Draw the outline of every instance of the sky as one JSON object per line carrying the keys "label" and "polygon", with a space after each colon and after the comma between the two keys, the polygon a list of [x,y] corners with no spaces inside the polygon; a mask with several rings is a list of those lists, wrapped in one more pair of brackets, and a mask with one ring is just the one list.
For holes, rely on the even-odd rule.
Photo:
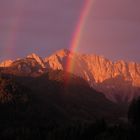
{"label": "sky", "polygon": [[[78,24],[80,16],[83,11],[83,7],[88,0],[1,0],[0,3],[0,61],[7,59],[14,59],[20,57],[24,57],[29,54],[34,52],[43,57],[47,56],[56,51],[61,49],[66,48],[70,49],[72,40]],[[123,59],[127,61],[135,61],[140,62],[140,13],[140,0],[92,0],[94,1],[88,14],[84,26],[81,30],[81,36],[79,45],[77,47],[79,52],[83,53],[87,53],[101,55],[106,57],[112,60]]]}

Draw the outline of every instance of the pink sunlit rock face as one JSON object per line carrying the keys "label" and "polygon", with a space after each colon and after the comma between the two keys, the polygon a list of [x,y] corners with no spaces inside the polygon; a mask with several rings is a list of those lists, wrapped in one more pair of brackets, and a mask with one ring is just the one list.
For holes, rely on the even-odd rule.
{"label": "pink sunlit rock face", "polygon": [[[45,62],[50,68],[55,70],[58,69],[64,70],[65,68],[65,63],[66,57],[70,57],[71,60],[74,65],[74,71],[72,71],[72,73],[79,76],[84,78],[91,86],[98,90],[103,92],[107,98],[115,102],[122,101],[130,101],[139,94],[140,82],[140,64],[138,64],[134,62],[126,62],[122,60],[114,62],[107,59],[101,56],[93,55],[79,54],[77,53],[73,56],[71,56],[67,53],[62,53],[62,51],[61,51],[54,54],[48,58],[45,59]],[[59,54],[63,54],[63,56],[61,55]]]}
{"label": "pink sunlit rock face", "polygon": [[1,64],[0,62],[0,67],[9,67],[11,65],[13,61],[11,60],[6,60],[7,61],[3,61]]}
{"label": "pink sunlit rock face", "polygon": [[[52,70],[59,70],[71,72],[71,73],[84,79],[88,82],[90,86],[99,91],[103,92],[106,97],[110,100],[114,102],[129,102],[140,94],[140,64],[133,62],[126,62],[122,60],[116,61],[114,62],[102,56],[76,53],[72,54],[71,53],[70,51],[64,49],[64,50],[57,51],[57,52],[48,57],[44,58],[44,59],[33,53],[22,59],[19,59],[10,63],[4,63],[8,61],[3,61],[1,67],[5,68],[9,66],[7,71],[5,72],[9,72],[13,74],[31,76],[38,76],[46,72],[51,69]],[[68,62],[68,60],[72,62],[70,63],[75,65],[73,71],[71,71],[71,66],[70,69],[66,69],[66,66]]]}

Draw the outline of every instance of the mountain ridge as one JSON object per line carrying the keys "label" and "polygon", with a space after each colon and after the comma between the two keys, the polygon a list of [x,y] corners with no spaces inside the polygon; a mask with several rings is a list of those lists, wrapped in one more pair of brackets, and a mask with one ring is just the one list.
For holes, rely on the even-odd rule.
{"label": "mountain ridge", "polygon": [[68,71],[84,79],[88,82],[90,86],[101,92],[103,92],[108,99],[114,102],[129,102],[134,98],[140,95],[140,64],[130,61],[132,62],[126,62],[122,60],[116,61],[112,61],[102,56],[95,55],[91,55],[76,53],[72,53],[68,50],[64,49],[61,50],[56,52],[48,57],[42,58],[35,54],[28,55],[26,58],[18,60],[18,64],[17,61],[13,61],[9,67],[9,68],[13,67],[13,63],[14,64],[16,68],[15,69],[20,67],[20,70],[26,74],[28,72],[29,75],[39,75],[43,73],[49,69],[56,70],[61,70],[66,71],[66,66],[68,59],[74,64],[74,70],[72,71]]}

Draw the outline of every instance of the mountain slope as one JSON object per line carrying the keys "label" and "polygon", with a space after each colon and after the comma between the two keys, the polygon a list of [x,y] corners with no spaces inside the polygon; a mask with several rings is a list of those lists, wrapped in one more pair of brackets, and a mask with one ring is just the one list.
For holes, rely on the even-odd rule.
{"label": "mountain slope", "polygon": [[[63,71],[50,71],[38,77],[23,77],[8,75],[2,75],[8,79],[12,77],[13,81],[17,82],[15,83],[20,83],[20,85],[26,89],[31,89],[25,92],[28,98],[28,102],[27,106],[26,111],[29,117],[29,119],[32,115],[37,117],[35,118],[41,118],[41,117],[45,118],[48,120],[66,121],[73,120],[92,120],[92,121],[97,119],[104,118],[109,121],[115,120],[115,121],[122,117],[125,117],[125,113],[126,109],[125,106],[120,107],[120,106],[113,103],[106,99],[104,95],[103,94],[96,91],[89,87],[88,83],[82,79],[72,75],[69,83],[66,87],[63,76],[65,75]],[[10,93],[13,94],[15,93]]]}
{"label": "mountain slope", "polygon": [[[21,76],[32,76],[34,77],[39,76],[46,72],[50,70],[61,70],[66,71],[83,78],[84,79],[88,82],[90,86],[99,91],[103,92],[106,97],[110,100],[114,102],[129,102],[134,98],[140,95],[140,64],[133,62],[118,61],[114,62],[107,59],[101,56],[94,55],[90,55],[75,53],[72,54],[71,52],[65,49],[66,50],[61,50],[44,59],[43,59],[35,54],[28,55],[26,58],[20,59],[17,60],[12,62],[9,66],[1,65],[0,71],[3,73],[7,73],[16,75]],[[74,70],[72,71],[66,69],[66,65],[68,58],[74,65]]]}
{"label": "mountain slope", "polygon": [[121,105],[115,104],[106,99],[104,95],[96,91],[89,87],[88,83],[82,79],[73,75],[70,76],[71,78],[68,86],[65,85],[64,77],[65,73],[62,71],[49,71],[38,77],[28,76],[23,77],[13,75],[1,74],[0,81],[0,130],[0,139],[7,139],[11,140],[16,139],[52,139],[67,139],[69,136],[71,140],[76,139],[80,139],[75,136],[77,136],[86,139],[89,137],[89,132],[93,135],[94,130],[99,134],[98,130],[103,130],[106,123],[116,123],[126,117],[127,107]]}
{"label": "mountain slope", "polygon": [[140,64],[138,64],[134,62],[130,62],[128,63],[124,61],[121,61],[113,62],[101,56],[93,55],[89,55],[77,54],[79,53],[72,54],[66,50],[62,50],[45,59],[45,62],[47,66],[48,67],[55,70],[58,69],[65,70],[66,60],[69,58],[72,62],[74,65],[74,69],[72,73],[79,76],[83,78],[93,87],[98,90],[103,92],[107,98],[115,102],[129,102],[135,97],[139,96],[140,94],[140,89],[139,91],[140,85]]}
{"label": "mountain slope", "polygon": [[0,67],[9,67],[11,65],[13,61],[11,60],[6,60],[7,61],[3,61],[1,64],[0,62]]}
{"label": "mountain slope", "polygon": [[45,72],[46,71],[44,67],[44,63],[42,59],[36,55],[34,54],[30,55],[29,54],[26,58],[20,59],[13,61],[9,67],[1,67],[1,69],[0,69],[2,73],[13,74],[13,75],[24,76],[38,76]]}

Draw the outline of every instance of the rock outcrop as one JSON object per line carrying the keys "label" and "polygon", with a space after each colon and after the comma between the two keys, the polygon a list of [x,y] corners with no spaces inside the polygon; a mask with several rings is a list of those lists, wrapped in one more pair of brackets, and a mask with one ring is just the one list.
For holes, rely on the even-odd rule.
{"label": "rock outcrop", "polygon": [[[134,62],[128,62],[122,61],[124,60],[114,62],[107,59],[101,56],[94,55],[90,55],[75,53],[71,53],[70,51],[66,50],[61,50],[44,59],[43,59],[35,54],[28,55],[27,57],[23,59],[19,59],[13,62],[11,61],[7,61],[3,62],[0,66],[5,68],[8,67],[8,73],[9,71],[15,74],[19,73],[19,75],[25,75],[36,76],[41,74],[45,72],[50,69],[53,70],[60,70],[70,72],[73,74],[83,78],[90,84],[90,86],[94,88],[99,91],[103,92],[108,99],[114,102],[129,102],[134,98],[140,95],[140,64],[138,64]],[[67,65],[68,61],[72,66],[73,64],[73,69],[69,69],[68,70]]]}
{"label": "rock outcrop", "polygon": [[115,102],[125,102],[123,101],[129,102],[135,97],[140,95],[140,89],[139,91],[140,85],[140,64],[138,64],[134,62],[128,62],[122,61],[124,60],[114,62],[107,59],[101,56],[93,55],[87,55],[75,53],[77,54],[72,54],[68,51],[62,50],[61,51],[54,54],[48,58],[45,59],[45,63],[52,69],[56,70],[57,69],[65,70],[66,64],[66,59],[70,59],[71,63],[73,63],[74,67],[73,71],[68,71],[85,79],[91,86],[100,91],[104,93],[107,98]]}
{"label": "rock outcrop", "polygon": [[5,60],[7,61],[4,61],[0,63],[0,67],[9,67],[12,63],[14,61],[10,60]]}

